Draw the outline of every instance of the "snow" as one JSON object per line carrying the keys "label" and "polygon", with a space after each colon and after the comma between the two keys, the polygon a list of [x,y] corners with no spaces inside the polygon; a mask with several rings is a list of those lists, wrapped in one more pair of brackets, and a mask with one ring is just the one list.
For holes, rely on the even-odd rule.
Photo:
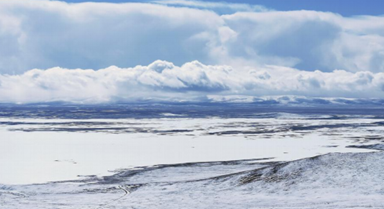
{"label": "snow", "polygon": [[[118,174],[108,178],[94,179],[87,181],[53,183],[34,185],[4,186],[0,188],[0,201],[6,209],[25,207],[32,208],[171,208],[353,208],[384,208],[384,186],[382,182],[384,178],[384,152],[371,152],[369,153],[334,153],[282,163],[262,164],[255,163],[253,168],[249,167],[250,170],[200,179],[196,179],[194,175],[190,175],[182,179],[178,178],[184,174],[183,169],[193,169],[199,166],[209,167],[212,171],[225,164],[224,162],[197,164],[175,165],[176,170],[169,167],[149,168],[134,173],[127,171],[122,171]],[[233,163],[241,169],[250,162],[245,161]]]}
{"label": "snow", "polygon": [[0,169],[0,209],[29,208],[35,209],[66,208],[241,208],[384,208],[384,160],[382,119],[367,117],[338,117],[285,114],[278,114],[277,118],[266,117],[252,118],[167,118],[145,119],[34,119],[0,118],[0,167],[5,169]]}
{"label": "snow", "polygon": [[[374,134],[361,124],[369,124],[376,123],[377,119],[341,120],[282,119],[280,120],[270,119],[220,119],[216,118],[194,119],[166,119],[74,120],[68,120],[56,119],[52,120],[34,119],[3,119],[1,120],[22,123],[17,125],[1,125],[0,130],[0,166],[7,169],[0,169],[0,183],[7,184],[26,184],[75,179],[85,175],[110,175],[112,170],[160,164],[173,164],[177,163],[215,161],[262,158],[271,158],[275,161],[289,161],[331,152],[367,152],[363,149],[346,148],[347,145],[358,145],[360,141],[353,137],[370,134]],[[328,128],[321,128],[336,124],[358,125],[363,127],[353,128],[347,127],[333,128],[331,135]],[[181,130],[191,130],[186,132],[177,132]],[[381,128],[375,132],[381,133]]]}

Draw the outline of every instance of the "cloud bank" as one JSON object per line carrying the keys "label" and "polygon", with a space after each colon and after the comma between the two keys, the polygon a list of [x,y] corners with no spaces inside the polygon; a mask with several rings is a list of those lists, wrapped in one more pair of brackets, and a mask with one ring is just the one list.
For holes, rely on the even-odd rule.
{"label": "cloud bank", "polygon": [[99,70],[83,69],[66,69],[57,67],[45,70],[34,69],[19,75],[0,75],[0,102],[22,103],[64,101],[70,102],[87,103],[153,101],[195,101],[199,102],[216,101],[222,101],[235,98],[259,97],[275,95],[292,95],[314,97],[339,97],[362,98],[384,98],[384,73],[375,73],[367,71],[349,72],[342,70],[336,70],[332,72],[326,72],[316,71],[312,72],[302,71],[296,69],[277,66],[269,66],[240,73],[232,67],[220,65],[205,65],[197,61],[189,62],[181,66],[176,66],[172,63],[158,60],[147,66],[137,66],[133,68],[121,68],[114,66]]}
{"label": "cloud bank", "polygon": [[[248,66],[279,65],[309,71],[319,70],[328,72],[338,69],[355,72],[360,71],[382,72],[384,68],[384,16],[343,17],[337,14],[313,11],[290,11],[286,12],[266,10],[253,5],[213,3],[197,1],[159,1],[151,3],[67,3],[56,1],[48,1],[0,0],[0,69],[0,73],[21,73],[34,68],[46,69],[57,66],[68,68],[86,68],[99,69],[114,65],[122,67],[130,67],[138,65],[147,65],[158,59],[172,62],[179,65],[195,60],[212,65],[230,65],[238,68]],[[215,10],[225,7],[233,9],[231,14],[221,15]]]}
{"label": "cloud bank", "polygon": [[384,46],[384,16],[373,16],[344,17],[337,14],[314,11],[274,11],[263,7],[243,4],[229,4],[179,0],[175,1],[154,1],[150,3],[71,3],[43,0],[26,1],[22,0],[0,0],[0,102],[45,102],[49,101],[100,102],[153,100],[176,101],[211,101],[215,96],[232,97],[251,97],[285,95],[320,97],[383,98]]}

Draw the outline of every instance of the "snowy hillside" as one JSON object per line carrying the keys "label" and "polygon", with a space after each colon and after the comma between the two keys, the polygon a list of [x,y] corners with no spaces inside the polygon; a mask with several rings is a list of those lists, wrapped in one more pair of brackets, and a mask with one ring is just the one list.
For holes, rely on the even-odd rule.
{"label": "snowy hillside", "polygon": [[[384,152],[373,152],[371,153],[335,153],[283,163],[261,163],[257,161],[244,161],[186,164],[182,164],[171,166],[160,166],[135,170],[126,170],[110,177],[98,178],[90,177],[86,180],[80,181],[50,183],[46,184],[21,186],[0,186],[2,208],[58,208],[113,208],[352,208],[379,208],[384,207],[384,183]],[[244,171],[247,167],[251,170]],[[229,169],[225,169],[227,164]]]}

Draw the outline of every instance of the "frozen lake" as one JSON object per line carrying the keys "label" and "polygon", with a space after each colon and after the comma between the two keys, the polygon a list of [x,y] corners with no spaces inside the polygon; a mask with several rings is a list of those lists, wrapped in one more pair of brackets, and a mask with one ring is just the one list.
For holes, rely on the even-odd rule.
{"label": "frozen lake", "polygon": [[[337,110],[324,110],[320,113],[294,108],[289,111],[248,110],[246,114],[236,114],[236,110],[207,111],[203,114],[192,111],[183,114],[172,109],[151,109],[146,116],[144,109],[131,116],[129,110],[119,114],[119,108],[98,110],[68,108],[50,113],[49,109],[30,107],[16,110],[11,108],[1,112],[0,125],[0,180],[0,204],[12,208],[18,208],[28,204],[33,208],[50,208],[60,201],[58,208],[77,208],[81,204],[92,205],[84,208],[110,207],[142,205],[147,201],[146,208],[152,208],[158,202],[184,197],[197,196],[200,191],[209,196],[203,188],[209,188],[213,191],[226,190],[222,195],[212,194],[212,198],[224,198],[224,194],[240,195],[245,207],[253,204],[252,199],[258,197],[264,207],[272,207],[268,191],[281,194],[278,198],[290,202],[292,206],[304,207],[303,201],[291,201],[301,195],[311,201],[308,191],[302,189],[320,184],[314,181],[334,181],[338,175],[353,175],[345,178],[366,178],[377,175],[383,169],[378,162],[383,158],[380,150],[384,137],[384,120],[378,109],[360,112],[353,110],[351,115],[347,110],[340,110],[341,114],[337,114]],[[380,185],[374,190],[357,185],[363,194],[368,193],[372,196],[359,195],[363,204],[377,204],[382,196],[384,189]],[[361,176],[356,176],[353,164],[354,156],[356,161],[364,161],[363,166],[374,164],[375,170],[361,170]],[[286,185],[301,172],[306,172],[314,177],[306,180],[300,175],[295,181],[303,184],[296,190]],[[183,201],[178,204],[191,204],[200,207],[214,203],[213,199],[207,198],[198,204]],[[276,186],[269,183],[277,181],[264,179],[276,178],[287,186],[277,193]],[[278,169],[282,166],[283,172],[272,178],[269,169]],[[320,195],[323,199],[314,201],[322,207],[325,205],[327,195]],[[343,192],[347,195],[350,186],[338,179],[338,183],[349,188]],[[319,194],[326,192],[330,189],[329,185],[324,185],[324,191],[319,187]],[[329,179],[317,177],[322,171],[324,175],[330,175]],[[124,199],[119,199],[119,204],[111,201],[123,195]],[[323,163],[314,162],[311,158],[322,159]],[[175,204],[165,204],[163,208],[175,207]],[[123,202],[129,195],[133,202]],[[287,195],[283,191],[290,191],[294,196]],[[257,190],[258,195],[253,196],[252,190]],[[164,190],[171,190],[177,192],[170,194]],[[145,200],[146,195],[151,196],[151,200]],[[75,201],[67,204],[68,198]],[[337,203],[336,206],[351,206]],[[340,172],[333,166],[340,166]],[[267,190],[259,191],[264,186]],[[180,191],[189,190],[188,194]],[[356,156],[351,153],[362,153]]]}

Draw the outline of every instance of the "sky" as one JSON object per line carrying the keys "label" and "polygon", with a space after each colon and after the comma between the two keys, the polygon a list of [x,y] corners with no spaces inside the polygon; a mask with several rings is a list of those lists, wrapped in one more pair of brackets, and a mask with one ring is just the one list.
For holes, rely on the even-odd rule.
{"label": "sky", "polygon": [[120,101],[209,101],[213,96],[250,98],[287,95],[306,97],[342,97],[359,99],[384,98],[384,18],[378,10],[381,5],[380,1],[310,1],[289,0],[283,1],[244,1],[238,2],[170,0],[118,3],[85,2],[79,3],[44,0],[0,0],[0,102],[22,103],[62,101],[81,103],[104,103]]}

